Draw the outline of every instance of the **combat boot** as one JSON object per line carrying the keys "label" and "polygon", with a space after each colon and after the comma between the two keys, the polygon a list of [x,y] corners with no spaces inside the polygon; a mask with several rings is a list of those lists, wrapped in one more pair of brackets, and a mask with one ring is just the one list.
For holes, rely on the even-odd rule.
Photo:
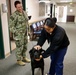
{"label": "combat boot", "polygon": [[51,75],[48,73],[46,74],[44,75]]}
{"label": "combat boot", "polygon": [[21,66],[25,66],[25,62],[24,62],[20,60],[18,60],[17,63],[18,64]]}
{"label": "combat boot", "polygon": [[23,58],[23,62],[25,62],[30,63],[30,59],[29,59],[25,57]]}

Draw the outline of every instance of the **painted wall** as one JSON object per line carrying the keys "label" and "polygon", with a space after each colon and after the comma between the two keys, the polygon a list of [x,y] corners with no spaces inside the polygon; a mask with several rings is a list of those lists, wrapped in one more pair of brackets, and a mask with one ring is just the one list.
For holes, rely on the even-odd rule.
{"label": "painted wall", "polygon": [[39,3],[39,16],[42,17],[40,16],[45,16],[45,4],[46,3],[43,2]]}
{"label": "painted wall", "polygon": [[31,21],[36,20],[39,16],[39,4],[38,0],[26,0],[26,10],[29,16],[30,14],[32,16]]}
{"label": "painted wall", "polygon": [[[56,8],[56,16],[57,16],[58,22],[66,22],[66,19],[67,19],[67,15],[74,15],[75,16],[75,19],[74,22],[76,22],[76,4],[73,5],[67,4],[67,5],[64,4],[64,5],[57,6],[57,8]],[[64,6],[64,9],[63,9],[63,17],[61,18],[59,17],[60,14],[59,14],[59,11],[61,12],[61,10],[59,10],[59,8],[60,6]],[[64,19],[64,16],[65,16],[65,19]],[[71,11],[70,10],[71,10]],[[66,15],[66,16],[65,15]],[[64,21],[65,20],[65,21]]]}
{"label": "painted wall", "polygon": [[49,13],[50,15],[50,4],[46,4],[46,8],[45,13],[47,17]]}
{"label": "painted wall", "polygon": [[[8,26],[7,13],[3,13],[2,11],[2,7],[1,9],[1,14],[2,24],[3,36],[4,45],[4,49],[5,55],[10,52],[10,48],[9,37],[9,33]],[[6,0],[0,0],[0,6],[2,4],[6,4]]]}
{"label": "painted wall", "polygon": [[28,22],[31,22],[42,19],[48,17],[46,15],[44,16],[39,16],[39,1],[37,0],[26,0],[26,10],[29,16],[30,14],[32,17],[30,21]]}
{"label": "painted wall", "polygon": [[[66,7],[68,8],[67,13],[67,15],[76,15],[76,5],[74,6],[70,6]],[[73,11],[70,11],[71,10]]]}
{"label": "painted wall", "polygon": [[66,22],[67,12],[67,6],[58,6],[56,9],[56,13],[55,13],[57,18],[57,22]]}
{"label": "painted wall", "polygon": [[72,6],[70,6],[72,5],[68,6],[67,15],[74,15],[75,17],[74,23],[75,21],[76,23],[76,4]]}

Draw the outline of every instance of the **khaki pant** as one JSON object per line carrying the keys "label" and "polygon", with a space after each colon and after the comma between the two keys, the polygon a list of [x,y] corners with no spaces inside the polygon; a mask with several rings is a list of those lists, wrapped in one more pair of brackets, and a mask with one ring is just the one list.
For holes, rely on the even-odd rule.
{"label": "khaki pant", "polygon": [[20,36],[24,36],[20,39],[19,40],[15,40],[16,48],[16,56],[17,60],[22,60],[24,56],[25,57],[26,57],[27,45],[27,36],[23,35]]}

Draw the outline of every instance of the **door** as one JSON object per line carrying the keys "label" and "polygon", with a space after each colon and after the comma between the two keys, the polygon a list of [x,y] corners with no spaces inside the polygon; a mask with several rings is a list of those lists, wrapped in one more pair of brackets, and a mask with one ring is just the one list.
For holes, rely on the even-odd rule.
{"label": "door", "polygon": [[68,15],[67,18],[67,22],[74,22],[75,16],[73,15]]}

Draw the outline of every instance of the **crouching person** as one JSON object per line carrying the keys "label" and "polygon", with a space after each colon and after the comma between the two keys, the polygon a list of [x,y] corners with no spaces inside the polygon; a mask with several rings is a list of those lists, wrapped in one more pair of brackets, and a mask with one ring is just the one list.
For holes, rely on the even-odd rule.
{"label": "crouching person", "polygon": [[[49,55],[51,60],[49,72],[45,75],[63,75],[63,65],[64,57],[66,54],[69,43],[69,40],[65,31],[63,28],[55,24],[54,20],[50,18],[48,18],[45,20],[44,29],[42,31],[41,35],[36,46],[34,48],[38,50],[42,47],[46,40],[48,40],[48,42],[50,45],[45,52],[41,55],[40,54],[40,59],[43,58],[47,58]],[[39,59],[35,59],[38,61],[39,61]]]}

